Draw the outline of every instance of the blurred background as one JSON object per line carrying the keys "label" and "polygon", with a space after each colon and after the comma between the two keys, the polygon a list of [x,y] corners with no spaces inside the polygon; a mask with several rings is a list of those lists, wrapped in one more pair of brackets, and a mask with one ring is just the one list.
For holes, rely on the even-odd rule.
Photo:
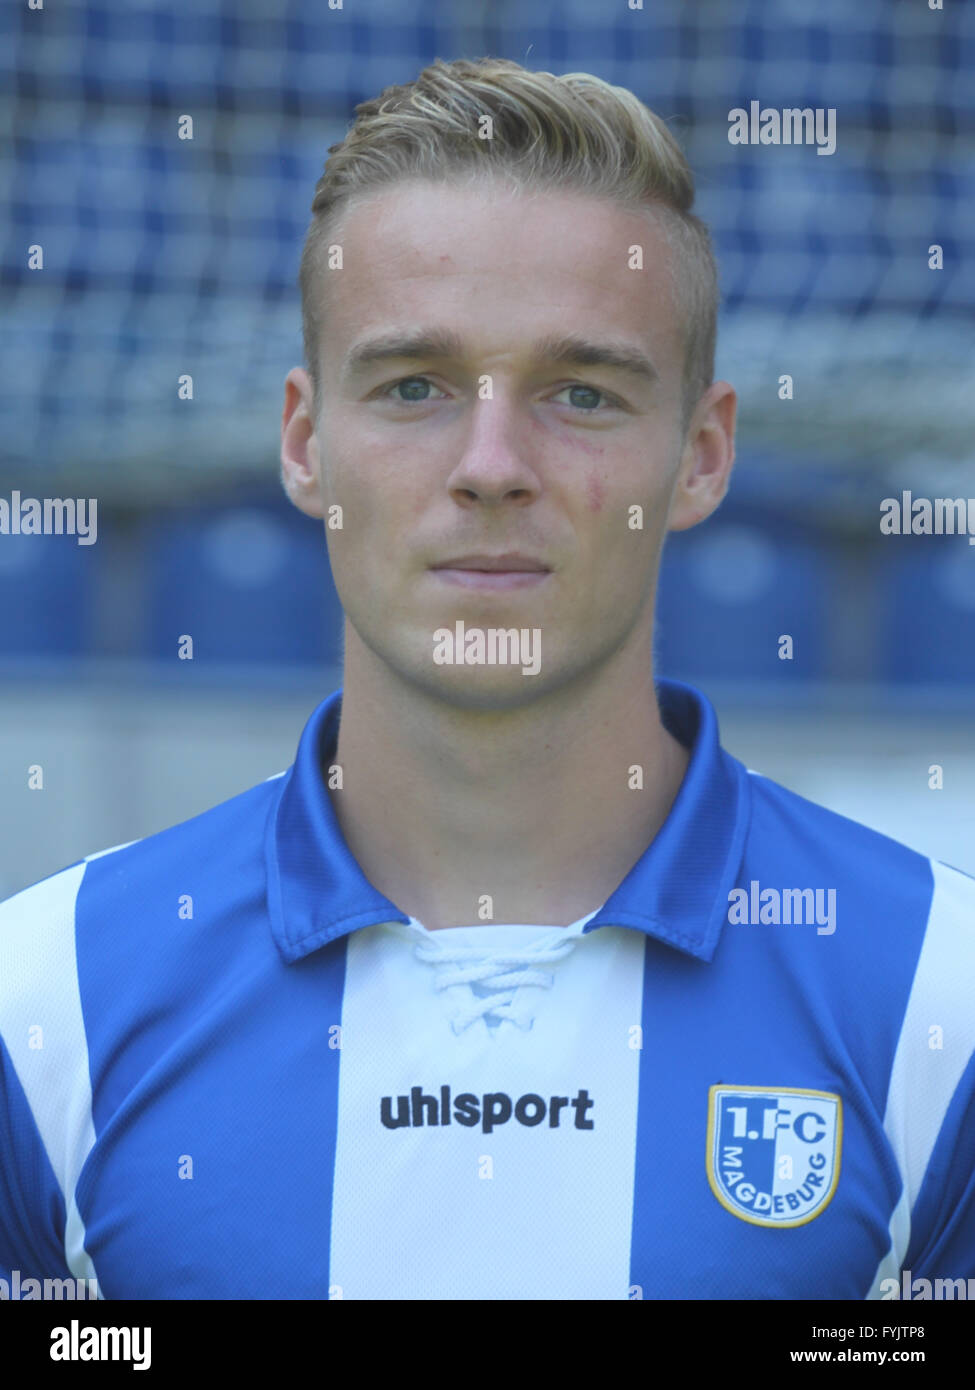
{"label": "blurred background", "polygon": [[[582,69],[630,88],[670,123],[696,171],[699,211],[713,229],[724,291],[717,372],[740,390],[738,461],[729,498],[706,526],[667,539],[658,612],[659,673],[696,683],[716,703],[724,745],[749,766],[830,807],[975,874],[975,550],[964,536],[881,536],[880,503],[889,496],[969,498],[975,526],[975,6],[919,0],[780,0],[776,3],[652,0],[634,10],[621,0],[350,0],[340,9],[286,0],[58,0],[37,11],[13,4],[0,11],[2,274],[0,496],[98,498],[98,541],[0,534],[0,897],[90,853],[178,822],[288,766],[310,709],[341,682],[341,618],[320,526],[288,508],[277,478],[284,374],[302,359],[296,274],[313,191],[329,145],[343,137],[357,103],[415,75],[435,57],[498,55],[559,74]],[[730,146],[728,112],[755,99],[766,107],[836,108],[836,153],[822,158],[812,146]],[[181,633],[194,635],[194,660],[176,658]],[[793,635],[794,660],[778,660],[779,634]],[[928,789],[931,765],[944,767],[944,789]],[[193,116],[193,139],[177,138],[183,115]],[[929,268],[930,246],[943,248],[943,269]],[[43,768],[43,791],[27,785],[33,766]],[[793,399],[779,398],[782,375],[793,377]]]}

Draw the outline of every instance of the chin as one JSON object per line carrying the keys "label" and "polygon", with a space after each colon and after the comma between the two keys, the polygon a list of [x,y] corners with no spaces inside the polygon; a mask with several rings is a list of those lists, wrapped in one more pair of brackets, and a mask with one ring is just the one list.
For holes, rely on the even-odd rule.
{"label": "chin", "polygon": [[474,711],[502,713],[530,705],[553,688],[552,673],[545,665],[537,675],[523,674],[521,666],[496,667],[454,666],[439,666],[426,659],[421,670],[413,663],[408,671],[399,670],[405,680],[427,696],[459,709]]}

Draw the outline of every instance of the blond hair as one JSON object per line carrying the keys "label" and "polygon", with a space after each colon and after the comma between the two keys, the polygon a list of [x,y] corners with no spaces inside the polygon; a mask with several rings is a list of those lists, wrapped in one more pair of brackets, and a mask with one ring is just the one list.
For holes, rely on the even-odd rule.
{"label": "blond hair", "polygon": [[[331,146],[325,169],[317,184],[299,272],[306,365],[314,387],[316,415],[319,402],[319,265],[342,213],[353,199],[409,177],[453,185],[498,175],[520,190],[561,189],[609,198],[631,211],[653,208],[674,254],[675,294],[684,325],[684,421],[713,379],[718,295],[716,266],[707,227],[690,211],[694,200],[694,177],[677,142],[662,120],[631,92],[587,73],[533,72],[508,59],[484,58],[476,60],[433,61],[414,82],[390,87],[355,108],[355,120],[343,141]],[[484,116],[492,118],[492,138],[479,138]]]}

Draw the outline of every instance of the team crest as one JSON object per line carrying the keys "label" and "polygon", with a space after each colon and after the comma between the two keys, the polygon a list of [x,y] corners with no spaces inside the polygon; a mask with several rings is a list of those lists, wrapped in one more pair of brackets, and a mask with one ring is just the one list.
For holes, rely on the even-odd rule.
{"label": "team crest", "polygon": [[715,1085],[709,1089],[707,1148],[707,1174],[712,1191],[726,1209],[746,1222],[771,1227],[800,1226],[820,1215],[832,1199],[839,1178],[842,1129],[842,1102],[838,1094],[789,1087],[772,1089]]}

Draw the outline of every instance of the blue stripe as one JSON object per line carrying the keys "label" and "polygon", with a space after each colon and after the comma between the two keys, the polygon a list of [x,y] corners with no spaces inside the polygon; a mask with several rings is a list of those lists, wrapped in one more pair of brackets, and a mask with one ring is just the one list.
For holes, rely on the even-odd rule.
{"label": "blue stripe", "polygon": [[[737,886],[836,888],[837,926],[834,934],[818,936],[814,925],[726,924],[711,965],[697,963],[648,939],[645,969],[630,1282],[643,1298],[772,1299],[796,1296],[814,1299],[864,1299],[889,1241],[889,1221],[900,1192],[900,1174],[883,1129],[890,1074],[930,908],[934,884],[927,858],[807,801],[759,776],[753,776],[751,830]],[[805,1225],[779,1230],[751,1224],[726,1209],[711,1191],[705,1170],[709,1087],[719,1085],[820,1090],[840,1095],[845,1115],[839,1182],[833,1201]]]}
{"label": "blue stripe", "polygon": [[22,1278],[73,1278],[64,1258],[65,1203],[57,1180],[6,1046],[0,1037],[0,1228],[0,1277],[9,1283],[13,1269],[19,1270]]}
{"label": "blue stripe", "polygon": [[[104,1297],[195,1299],[327,1297],[340,1051],[329,1047],[329,1025],[340,1023],[345,974],[344,941],[289,967],[282,962],[267,929],[262,831],[277,783],[262,785],[198,818],[91,863],[77,901],[79,974],[90,1052],[96,1144],[79,1182],[78,1201]],[[192,919],[179,912],[192,898]]]}

